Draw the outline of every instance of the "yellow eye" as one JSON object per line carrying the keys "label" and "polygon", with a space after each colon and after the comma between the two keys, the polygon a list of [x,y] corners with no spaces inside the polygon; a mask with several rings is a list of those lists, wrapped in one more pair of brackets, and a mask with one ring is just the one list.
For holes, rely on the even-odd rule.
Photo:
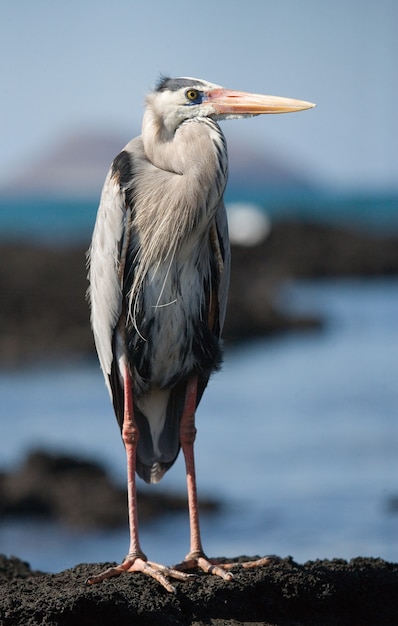
{"label": "yellow eye", "polygon": [[187,100],[194,101],[199,99],[199,93],[197,90],[193,89],[188,89],[186,93]]}

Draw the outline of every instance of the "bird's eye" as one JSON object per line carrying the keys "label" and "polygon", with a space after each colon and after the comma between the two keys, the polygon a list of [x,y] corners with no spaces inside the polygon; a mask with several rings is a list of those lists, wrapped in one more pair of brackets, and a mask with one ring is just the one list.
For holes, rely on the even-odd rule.
{"label": "bird's eye", "polygon": [[200,96],[198,91],[194,89],[188,89],[186,92],[186,96],[189,101],[192,102],[198,101],[200,100]]}

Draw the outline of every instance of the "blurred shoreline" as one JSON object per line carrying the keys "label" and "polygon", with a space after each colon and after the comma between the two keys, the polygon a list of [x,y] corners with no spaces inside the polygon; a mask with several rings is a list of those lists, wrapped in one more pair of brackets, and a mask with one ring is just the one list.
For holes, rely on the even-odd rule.
{"label": "blurred shoreline", "polygon": [[[302,278],[324,279],[339,277],[373,278],[398,275],[398,234],[384,234],[299,219],[275,221],[265,241],[253,246],[232,245],[232,268],[228,310],[224,331],[224,338],[227,344],[248,339],[273,335],[282,332],[319,329],[324,321],[316,315],[298,315],[280,305],[277,300],[280,289],[286,281]],[[82,358],[95,354],[90,328],[88,307],[85,297],[87,287],[86,252],[87,245],[77,244],[52,246],[36,241],[2,240],[0,244],[0,251],[3,261],[0,276],[1,303],[0,312],[0,368],[17,367],[39,360]]]}

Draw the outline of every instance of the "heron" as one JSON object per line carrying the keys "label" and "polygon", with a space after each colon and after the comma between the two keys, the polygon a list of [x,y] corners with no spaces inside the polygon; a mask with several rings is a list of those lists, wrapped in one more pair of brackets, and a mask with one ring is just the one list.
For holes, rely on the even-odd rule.
{"label": "heron", "polygon": [[[99,361],[121,431],[127,458],[127,485],[130,538],[129,552],[121,563],[89,578],[87,582],[93,584],[123,573],[141,572],[154,578],[169,592],[176,592],[172,580],[185,580],[193,576],[190,570],[196,568],[229,580],[233,577],[229,567],[207,557],[203,549],[200,531],[194,457],[195,413],[211,374],[220,368],[222,357],[222,331],[225,317],[230,271],[230,249],[226,214],[223,197],[228,175],[228,162],[226,141],[219,125],[220,120],[244,118],[261,114],[295,112],[316,106],[310,102],[230,90],[201,79],[161,77],[155,88],[147,95],[141,135],[131,140],[113,161],[104,184],[88,256],[89,278],[88,298],[91,310],[91,324]],[[136,493],[136,474],[148,483],[157,483],[176,460],[181,448],[185,459],[191,548],[183,561],[171,567],[149,560],[141,548],[139,538]],[[266,557],[248,564],[253,566],[267,562]]]}

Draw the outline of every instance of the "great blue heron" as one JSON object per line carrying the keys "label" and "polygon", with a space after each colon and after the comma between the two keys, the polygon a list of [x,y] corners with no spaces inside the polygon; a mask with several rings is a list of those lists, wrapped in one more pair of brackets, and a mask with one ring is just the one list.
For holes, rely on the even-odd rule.
{"label": "great blue heron", "polygon": [[[211,374],[220,364],[222,351],[220,338],[225,315],[229,279],[230,255],[226,215],[223,200],[228,168],[226,141],[217,122],[224,119],[303,110],[315,106],[310,102],[227,90],[215,84],[192,78],[162,78],[154,91],[147,96],[141,136],[131,140],[113,162],[104,185],[89,254],[89,295],[92,327],[99,359],[121,431],[127,455],[128,507],[130,526],[130,551],[121,564],[89,579],[91,584],[125,572],[141,571],[155,578],[169,591],[175,591],[168,578],[185,579],[191,575],[184,571],[196,566],[227,579],[232,577],[231,573],[205,556],[200,537],[194,462],[195,412]],[[181,447],[185,456],[190,526],[190,551],[183,562],[171,568],[148,561],[140,546],[138,534],[135,473],[151,484],[158,482],[175,461]]]}

